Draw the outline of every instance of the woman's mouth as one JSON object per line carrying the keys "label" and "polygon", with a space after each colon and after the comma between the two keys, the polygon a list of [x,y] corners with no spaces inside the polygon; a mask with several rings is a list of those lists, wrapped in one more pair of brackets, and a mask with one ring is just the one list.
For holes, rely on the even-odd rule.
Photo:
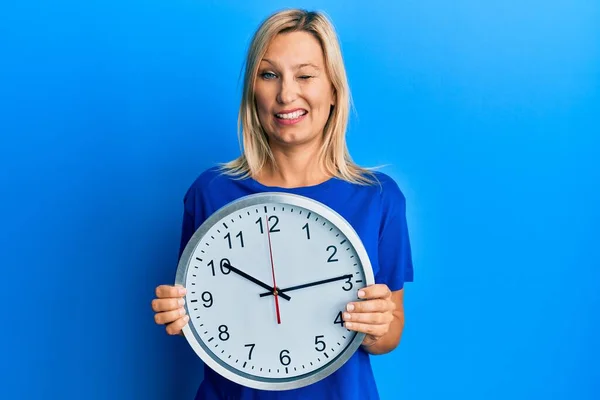
{"label": "woman's mouth", "polygon": [[278,123],[284,125],[290,125],[295,124],[301,121],[309,112],[301,108],[296,110],[288,111],[284,111],[280,113],[275,114],[275,118]]}

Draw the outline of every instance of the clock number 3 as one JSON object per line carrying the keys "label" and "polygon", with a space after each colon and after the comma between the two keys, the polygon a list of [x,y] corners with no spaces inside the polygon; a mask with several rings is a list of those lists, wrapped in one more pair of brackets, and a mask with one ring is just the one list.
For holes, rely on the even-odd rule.
{"label": "clock number 3", "polygon": [[348,286],[345,285],[341,288],[345,291],[348,291],[352,290],[353,286],[352,281],[352,276],[350,276],[345,282]]}

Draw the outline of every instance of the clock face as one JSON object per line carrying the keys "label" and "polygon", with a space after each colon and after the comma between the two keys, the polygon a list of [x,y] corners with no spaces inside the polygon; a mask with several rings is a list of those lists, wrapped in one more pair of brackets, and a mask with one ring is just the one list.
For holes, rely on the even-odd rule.
{"label": "clock face", "polygon": [[245,197],[224,207],[208,219],[191,238],[180,260],[176,281],[187,288],[186,307],[190,320],[184,329],[184,334],[200,358],[214,370],[231,380],[246,386],[262,389],[279,390],[301,387],[324,378],[341,366],[360,345],[364,335],[346,329],[343,325],[342,313],[348,302],[357,301],[357,290],[373,283],[373,273],[365,250],[356,233],[344,219],[322,204],[298,195],[268,193]]}

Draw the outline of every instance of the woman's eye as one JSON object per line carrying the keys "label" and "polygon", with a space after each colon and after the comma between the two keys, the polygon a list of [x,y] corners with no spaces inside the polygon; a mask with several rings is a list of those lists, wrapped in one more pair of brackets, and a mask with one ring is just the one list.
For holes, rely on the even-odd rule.
{"label": "woman's eye", "polygon": [[260,74],[263,79],[267,79],[267,80],[276,78],[276,75],[270,72],[265,72]]}
{"label": "woman's eye", "polygon": [[307,80],[313,77],[308,75],[304,75],[299,77],[299,78],[303,80]]}

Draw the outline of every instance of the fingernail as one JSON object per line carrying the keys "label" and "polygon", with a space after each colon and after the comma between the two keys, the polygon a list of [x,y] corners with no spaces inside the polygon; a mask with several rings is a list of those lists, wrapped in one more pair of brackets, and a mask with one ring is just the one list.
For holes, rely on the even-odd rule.
{"label": "fingernail", "polygon": [[184,308],[180,308],[179,310],[179,314],[182,315],[186,314],[185,313],[185,309]]}
{"label": "fingernail", "polygon": [[187,314],[184,318],[184,321],[187,323],[189,321],[189,317]]}
{"label": "fingernail", "polygon": [[351,318],[351,314],[349,313],[344,313],[344,319],[346,320],[350,320]]}
{"label": "fingernail", "polygon": [[350,312],[354,310],[354,305],[352,304],[348,304],[347,307],[347,311],[351,311]]}
{"label": "fingernail", "polygon": [[363,290],[359,290],[358,293],[358,297],[361,298],[365,296],[365,292]]}
{"label": "fingernail", "polygon": [[352,327],[352,323],[350,322],[346,322],[345,324],[346,328],[350,328]]}
{"label": "fingernail", "polygon": [[178,304],[179,306],[183,306],[185,303],[184,299],[183,298],[179,298],[181,299],[178,299]]}
{"label": "fingernail", "polygon": [[185,295],[186,291],[187,290],[183,287],[179,287],[178,292],[181,295]]}

